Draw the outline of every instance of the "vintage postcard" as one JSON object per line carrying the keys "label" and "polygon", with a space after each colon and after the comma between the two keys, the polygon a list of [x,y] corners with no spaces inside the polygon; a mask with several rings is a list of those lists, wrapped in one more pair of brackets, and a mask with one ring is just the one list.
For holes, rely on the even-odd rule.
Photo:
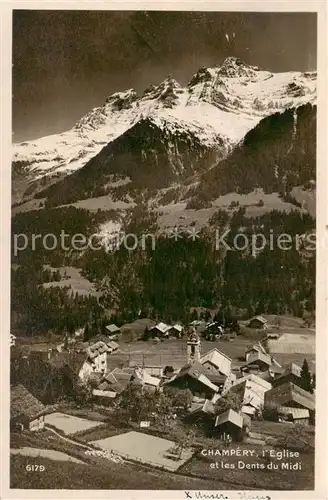
{"label": "vintage postcard", "polygon": [[326,253],[326,75],[325,2],[181,3],[84,3],[14,2],[1,6],[2,26],[2,176],[3,201],[1,246],[3,334],[2,420],[3,498],[75,498],[274,499],[327,499],[325,478],[326,458]]}

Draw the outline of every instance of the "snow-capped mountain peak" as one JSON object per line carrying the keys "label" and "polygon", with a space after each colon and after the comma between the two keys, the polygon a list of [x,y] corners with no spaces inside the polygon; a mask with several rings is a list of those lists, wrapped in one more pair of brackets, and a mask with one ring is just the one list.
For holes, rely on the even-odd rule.
{"label": "snow-capped mountain peak", "polygon": [[304,73],[299,72],[273,73],[248,64],[235,57],[229,57],[219,66],[211,68],[201,67],[192,77],[186,87],[182,87],[173,77],[169,76],[156,86],[151,84],[140,97],[132,88],[110,95],[101,106],[93,109],[81,118],[69,131],[14,145],[13,162],[22,167],[36,179],[50,175],[65,175],[82,167],[106,145],[123,134],[141,120],[149,117],[157,126],[174,134],[175,132],[191,134],[207,147],[224,149],[228,151],[245,136],[247,132],[266,116],[285,109],[299,106],[316,100],[316,72]]}
{"label": "snow-capped mountain peak", "polygon": [[260,67],[249,65],[243,61],[239,58],[235,57],[227,57],[219,68],[218,75],[220,76],[232,78],[241,78],[246,77],[251,78],[255,76],[258,71],[260,71]]}
{"label": "snow-capped mountain peak", "polygon": [[178,82],[170,75],[166,78],[157,86],[152,85],[145,90],[143,96],[143,100],[156,100],[164,107],[171,108],[179,103],[179,95],[183,94],[184,90]]}

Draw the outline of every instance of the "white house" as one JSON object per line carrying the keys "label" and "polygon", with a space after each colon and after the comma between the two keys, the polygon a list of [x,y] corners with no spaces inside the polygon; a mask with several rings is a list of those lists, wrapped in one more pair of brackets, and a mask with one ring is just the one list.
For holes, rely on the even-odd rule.
{"label": "white house", "polygon": [[89,377],[91,373],[107,373],[107,354],[112,351],[105,342],[99,341],[91,345],[86,348],[86,355],[87,357],[81,368],[79,372],[79,377],[84,380]]}

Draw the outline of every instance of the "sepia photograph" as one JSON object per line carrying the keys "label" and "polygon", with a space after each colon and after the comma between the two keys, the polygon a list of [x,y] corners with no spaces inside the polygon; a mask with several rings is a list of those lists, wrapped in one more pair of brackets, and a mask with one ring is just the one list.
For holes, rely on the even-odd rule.
{"label": "sepia photograph", "polygon": [[12,103],[10,317],[10,472],[10,490],[142,490],[158,490],[182,490],[183,498],[227,498],[220,491],[278,492],[315,492],[316,445],[316,371],[317,148],[318,12],[287,12],[143,10],[12,10]]}

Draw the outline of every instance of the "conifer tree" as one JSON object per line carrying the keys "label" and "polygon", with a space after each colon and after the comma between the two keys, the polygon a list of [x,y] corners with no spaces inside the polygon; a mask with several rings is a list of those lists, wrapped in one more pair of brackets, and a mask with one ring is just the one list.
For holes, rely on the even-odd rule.
{"label": "conifer tree", "polygon": [[301,387],[305,390],[311,393],[313,393],[313,389],[311,373],[310,374],[308,363],[306,359],[304,359],[304,360],[301,372]]}

